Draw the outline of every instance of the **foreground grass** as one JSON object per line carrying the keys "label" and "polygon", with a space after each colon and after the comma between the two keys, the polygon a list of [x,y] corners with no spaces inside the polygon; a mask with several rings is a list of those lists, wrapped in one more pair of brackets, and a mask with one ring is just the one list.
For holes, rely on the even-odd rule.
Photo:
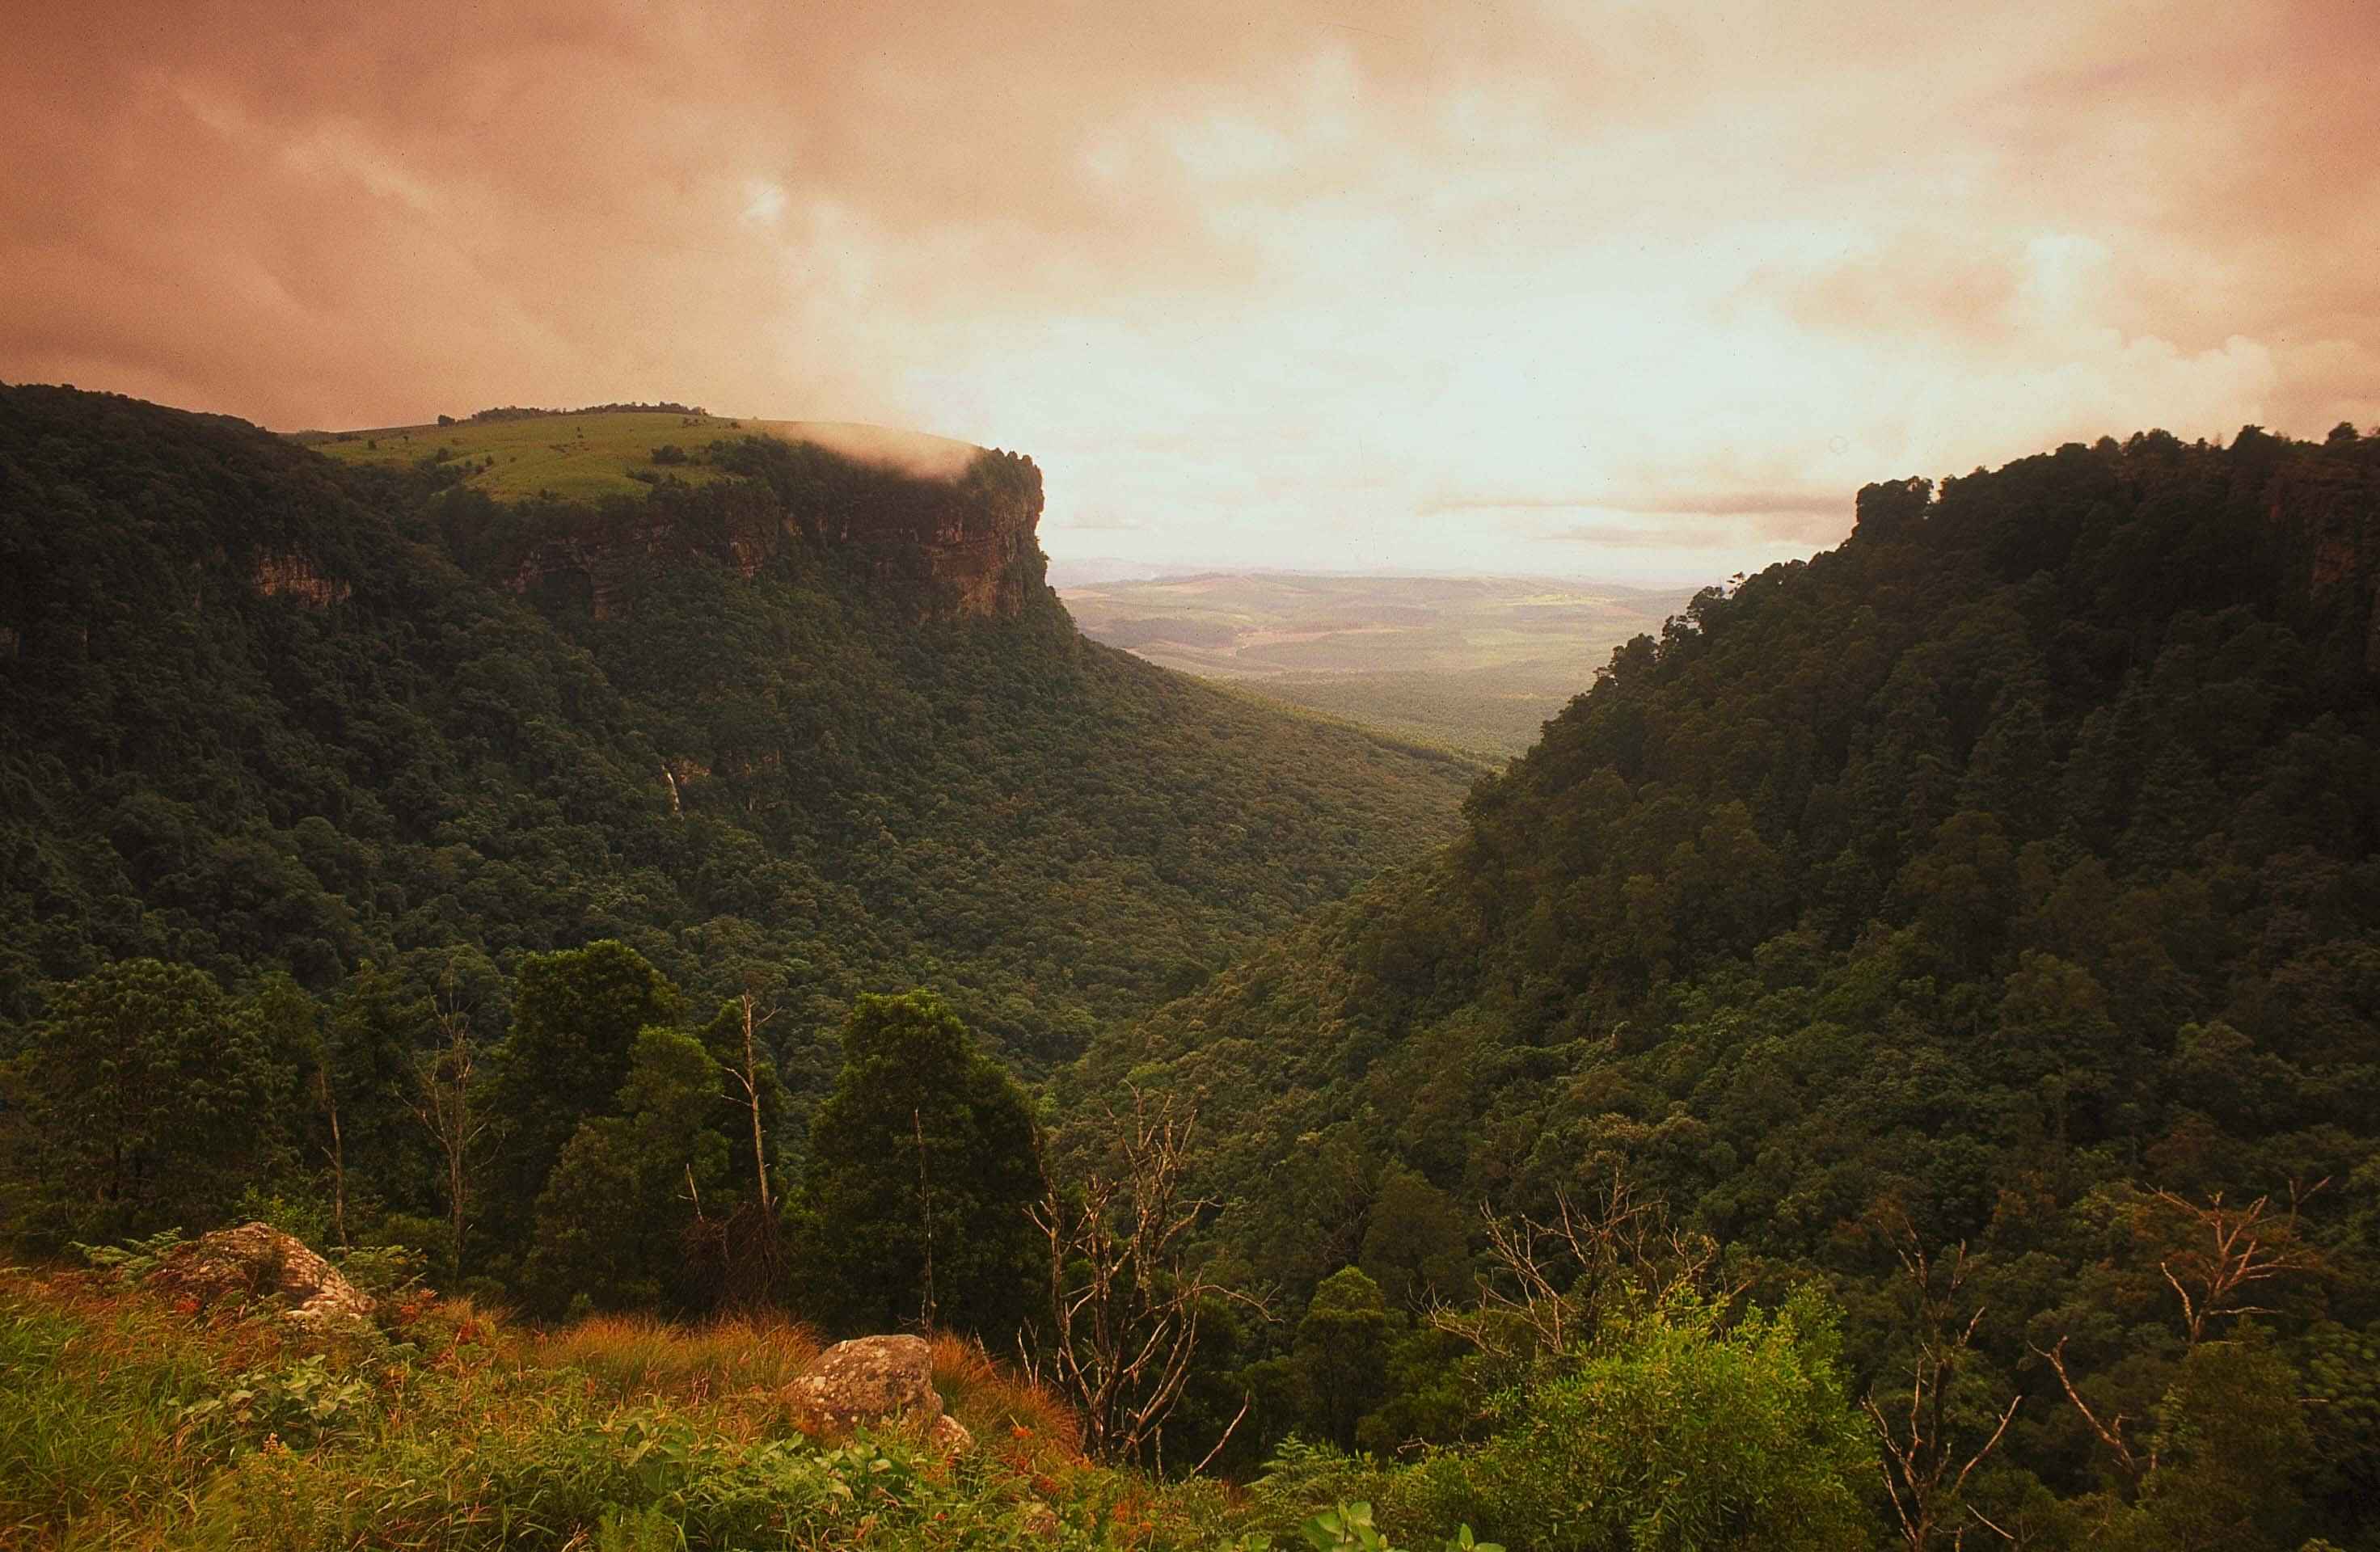
{"label": "foreground grass", "polygon": [[0,1546],[78,1548],[912,1548],[1036,1546],[1168,1549],[1230,1543],[1237,1512],[1209,1486],[1164,1487],[1085,1461],[1067,1409],[953,1338],[935,1340],[936,1385],[978,1447],[953,1461],[896,1430],[826,1444],[800,1434],[778,1397],[817,1351],[817,1338],[796,1325],[740,1321],[686,1329],[648,1320],[601,1318],[544,1334],[514,1328],[461,1302],[422,1302],[396,1311],[387,1330],[334,1340],[299,1337],[271,1313],[202,1318],[92,1274],[0,1275]]}

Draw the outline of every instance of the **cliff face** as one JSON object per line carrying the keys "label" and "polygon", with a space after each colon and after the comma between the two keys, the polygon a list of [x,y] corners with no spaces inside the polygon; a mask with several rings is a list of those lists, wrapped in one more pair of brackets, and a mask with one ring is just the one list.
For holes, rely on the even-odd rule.
{"label": "cliff face", "polygon": [[1020,455],[987,452],[958,481],[933,481],[908,502],[831,506],[812,518],[811,533],[823,543],[859,556],[880,585],[915,599],[924,618],[1015,618],[1040,573],[1037,529],[1044,500],[1038,469]]}
{"label": "cliff face", "polygon": [[2365,671],[2380,677],[2380,467],[2371,459],[2346,456],[2359,448],[2332,448],[2325,458],[2301,458],[2277,475],[2267,488],[2265,517],[2268,531],[2284,549],[2285,575],[2301,579],[2304,604],[2319,614],[2359,613],[2365,618]]}
{"label": "cliff face", "polygon": [[881,597],[897,601],[920,621],[1014,618],[1023,611],[1044,569],[1037,537],[1043,499],[1039,469],[1021,455],[986,451],[954,479],[909,475],[803,446],[782,458],[756,450],[747,480],[658,492],[642,506],[555,515],[516,540],[509,557],[496,563],[497,575],[514,592],[581,602],[600,620],[622,612],[637,571],[678,556],[707,554],[751,576],[787,543],[808,543],[858,572]]}
{"label": "cliff face", "polygon": [[345,600],[353,593],[349,582],[326,576],[310,557],[295,553],[269,553],[258,558],[251,577],[253,587],[264,597],[289,595],[307,606],[319,610]]}

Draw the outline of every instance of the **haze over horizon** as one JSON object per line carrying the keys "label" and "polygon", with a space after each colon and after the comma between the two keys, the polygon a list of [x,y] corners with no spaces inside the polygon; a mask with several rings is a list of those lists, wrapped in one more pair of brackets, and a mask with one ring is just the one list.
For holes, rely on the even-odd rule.
{"label": "haze over horizon", "polygon": [[1050,477],[1049,552],[1154,564],[1560,575],[1691,585],[1836,542],[1866,480],[1948,473],[2152,425],[2211,440],[2252,422],[2301,437],[2380,419],[2380,9],[2345,0],[1989,7],[1226,4],[900,7],[420,5],[392,19],[290,4],[97,5],[23,15],[1,72],[17,132],[0,160],[0,380],[71,382],[292,429],[411,423],[493,405],[674,398],[735,414],[904,426],[1030,453]]}

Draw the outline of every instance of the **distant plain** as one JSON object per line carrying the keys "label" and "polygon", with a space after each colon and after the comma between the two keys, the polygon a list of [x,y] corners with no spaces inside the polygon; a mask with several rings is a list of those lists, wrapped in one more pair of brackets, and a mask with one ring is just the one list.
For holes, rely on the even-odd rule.
{"label": "distant plain", "polygon": [[1543,722],[1589,686],[1615,647],[1640,633],[1658,634],[1665,619],[1682,609],[1690,592],[1540,577],[1451,577],[1219,572],[1061,587],[1061,597],[1085,634],[1164,665],[1322,712],[1485,757],[1517,755],[1534,742]]}

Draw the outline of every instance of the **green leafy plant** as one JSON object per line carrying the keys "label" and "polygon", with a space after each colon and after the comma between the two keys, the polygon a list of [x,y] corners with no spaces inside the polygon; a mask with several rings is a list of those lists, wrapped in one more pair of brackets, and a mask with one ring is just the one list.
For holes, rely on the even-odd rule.
{"label": "green leafy plant", "polygon": [[[1374,1523],[1372,1506],[1366,1501],[1340,1503],[1308,1519],[1299,1528],[1298,1535],[1316,1552],[1401,1552]],[[1477,1541],[1467,1523],[1444,1541],[1444,1552],[1506,1552],[1500,1544]],[[1259,1534],[1241,1537],[1240,1552],[1269,1552],[1274,1544],[1270,1535]]]}
{"label": "green leafy plant", "polygon": [[128,1280],[137,1280],[154,1270],[168,1252],[185,1241],[179,1228],[168,1228],[149,1236],[127,1240],[116,1245],[94,1245],[73,1241],[70,1246],[94,1268],[113,1272]]}
{"label": "green leafy plant", "polygon": [[244,1371],[228,1388],[182,1408],[181,1420],[187,1426],[223,1422],[249,1434],[261,1434],[285,1445],[302,1446],[357,1427],[373,1400],[374,1389],[369,1379],[332,1371],[324,1355],[317,1353],[280,1366]]}

